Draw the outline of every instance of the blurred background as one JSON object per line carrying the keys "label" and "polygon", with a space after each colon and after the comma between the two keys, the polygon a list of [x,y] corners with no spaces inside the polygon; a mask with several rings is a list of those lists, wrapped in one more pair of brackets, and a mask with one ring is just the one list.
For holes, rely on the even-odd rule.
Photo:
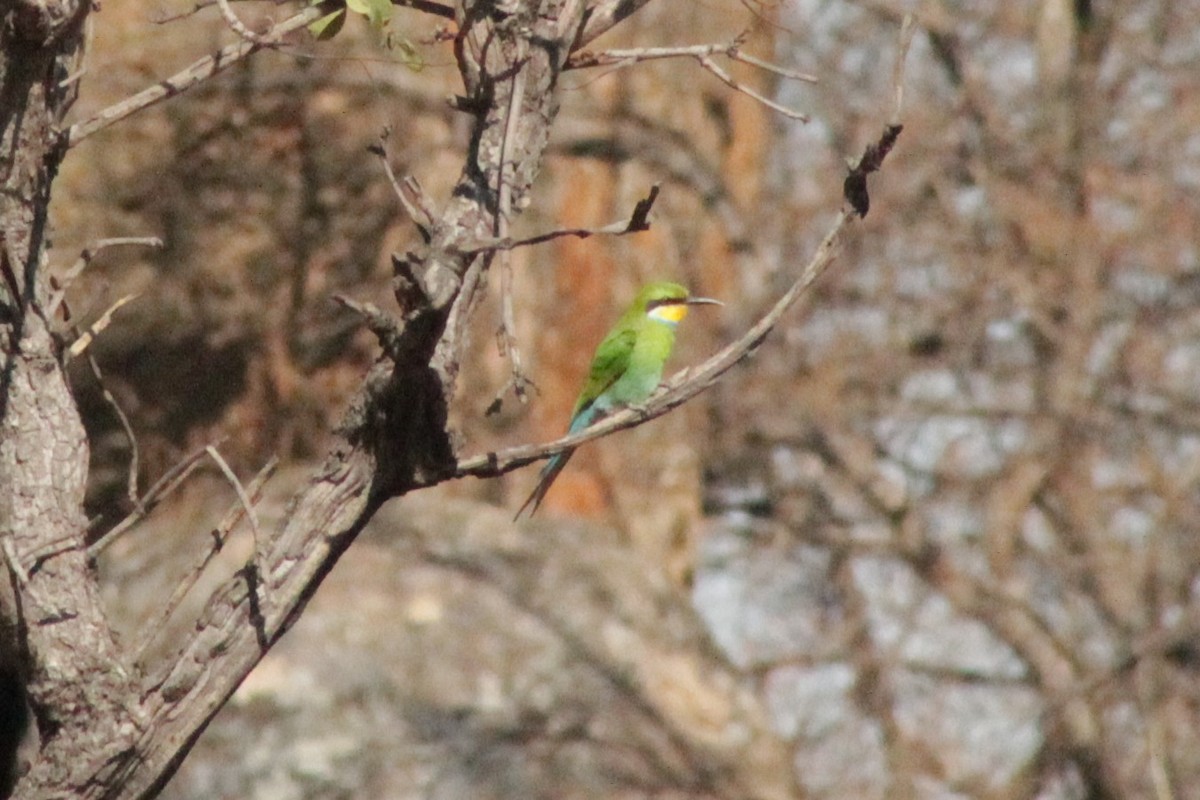
{"label": "blurred background", "polygon": [[[516,235],[623,219],[654,182],[664,184],[648,234],[556,242],[514,253],[518,339],[537,391],[484,415],[510,375],[496,341],[497,292],[480,307],[454,413],[464,455],[560,435],[596,343],[643,281],[676,279],[727,304],[682,325],[674,366],[692,364],[741,333],[799,273],[838,210],[845,163],[887,122],[900,17],[915,10],[921,23],[908,58],[905,129],[835,267],[755,354],[709,393],[665,418],[581,449],[532,523],[509,523],[536,471],[446,486],[389,504],[338,566],[298,624],[215,720],[164,795],[173,798],[1200,798],[1200,241],[1200,46],[1198,1],[959,0],[656,0],[592,49],[726,42],[747,30],[746,52],[819,77],[814,86],[731,63],[736,80],[812,117],[805,125],[776,114],[684,58],[567,73],[550,157]],[[353,22],[328,44],[302,37],[89,139],[68,157],[55,188],[53,265],[64,271],[90,241],[113,236],[161,236],[163,250],[106,249],[67,297],[85,325],[126,293],[139,293],[90,349],[137,434],[142,489],[197,447],[212,441],[246,479],[274,454],[285,462],[262,505],[265,522],[279,515],[377,351],[372,336],[329,299],[336,292],[390,307],[390,254],[417,244],[370,144],[384,142],[393,167],[442,199],[460,171],[470,121],[445,102],[460,86],[439,19],[398,8],[390,44]],[[184,608],[162,632],[144,629],[235,496],[207,467],[103,559],[112,612],[130,638],[155,637],[146,658],[161,657],[195,608]],[[214,7],[108,1],[95,19],[90,63],[73,116],[82,119],[234,40]],[[73,377],[93,442],[89,509],[109,526],[128,512],[129,439],[85,364]],[[251,551],[243,531],[204,576],[195,599]],[[291,13],[290,5],[236,3],[251,28]]]}

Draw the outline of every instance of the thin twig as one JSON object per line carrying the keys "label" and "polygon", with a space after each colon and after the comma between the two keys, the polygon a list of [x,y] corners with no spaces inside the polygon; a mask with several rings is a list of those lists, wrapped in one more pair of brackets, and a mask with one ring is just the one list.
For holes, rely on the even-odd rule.
{"label": "thin twig", "polygon": [[578,47],[583,46],[597,38],[625,19],[636,13],[641,7],[647,4],[650,0],[600,0],[588,7],[584,28],[580,33],[574,46]]}
{"label": "thin twig", "polygon": [[256,607],[261,611],[267,607],[267,599],[264,583],[261,579],[263,572],[262,566],[266,564],[265,542],[262,536],[257,514],[245,489],[229,465],[216,448],[210,445],[206,449],[207,454],[212,458],[235,491],[250,524],[253,548],[253,558],[251,564],[246,566],[253,571],[246,574],[255,576],[248,581],[248,587],[255,595]]}
{"label": "thin twig", "polygon": [[745,53],[739,49],[725,52],[731,59],[742,62],[791,80],[795,80],[814,84],[819,82],[819,78],[811,74],[789,69],[758,58]]}
{"label": "thin twig", "polygon": [[578,51],[569,57],[566,68],[575,69],[608,66],[622,67],[645,61],[685,57],[696,58],[723,55],[733,60],[748,64],[788,79],[817,84],[819,79],[811,74],[788,69],[744,53],[741,49],[744,33],[731,42],[710,44],[667,47],[653,47],[629,49],[613,49],[594,52],[588,51]]}
{"label": "thin twig", "polygon": [[123,296],[116,301],[71,344],[67,352],[68,359],[79,356],[89,347],[96,337],[100,333],[109,326],[116,311],[139,296],[137,293]]}
{"label": "thin twig", "polygon": [[220,470],[234,489],[248,516],[255,542],[259,542],[261,538],[261,532],[257,516],[253,508],[245,489],[236,475],[214,445],[209,444],[204,451],[217,465]]}
{"label": "thin twig", "polygon": [[708,56],[701,56],[697,58],[701,65],[732,89],[748,96],[766,106],[792,119],[802,122],[808,122],[808,116],[802,112],[793,110],[768,98],[745,85],[740,83]]}
{"label": "thin twig", "polygon": [[251,43],[261,46],[269,46],[277,43],[277,41],[263,36],[249,29],[237,16],[229,4],[229,0],[217,0],[218,7],[228,26],[243,39]]}
{"label": "thin twig", "polygon": [[558,238],[569,237],[586,238],[596,235],[623,235],[645,231],[650,227],[648,216],[662,188],[655,183],[646,197],[637,203],[629,219],[619,220],[599,228],[582,228],[560,229],[521,239],[499,238],[491,240],[477,240],[464,246],[469,252],[502,251],[545,243]]}
{"label": "thin twig", "polygon": [[[454,9],[442,3],[431,0],[392,0],[393,5],[404,6],[452,20],[454,19]],[[155,24],[167,24],[193,15],[205,9],[218,4],[219,0],[197,0],[190,9],[171,14],[165,14],[157,16],[151,20]],[[275,3],[279,5],[279,0]]]}
{"label": "thin twig", "polygon": [[406,202],[406,207],[410,207],[415,214],[414,218],[432,228],[436,216],[432,204],[416,176],[408,175],[400,182],[400,189],[402,197]]}
{"label": "thin twig", "polygon": [[138,475],[140,466],[139,447],[135,433],[130,421],[118,402],[106,385],[99,366],[92,353],[87,353],[87,361],[92,372],[97,381],[104,399],[114,411],[122,426],[129,442],[131,452],[127,475],[127,497],[134,506],[138,503]]}
{"label": "thin twig", "polygon": [[[96,557],[136,524],[146,518],[156,506],[182,484],[198,466],[206,455],[208,444],[194,451],[178,462],[150,487],[127,516],[88,548],[89,556]],[[40,560],[50,554],[39,556]],[[216,444],[224,440],[222,437]]]}
{"label": "thin twig", "polygon": [[412,221],[417,226],[422,238],[427,244],[430,240],[430,231],[434,223],[434,219],[425,203],[419,183],[410,175],[402,183],[392,168],[386,148],[386,142],[391,130],[385,128],[381,134],[379,142],[368,147],[368,151],[379,158],[394,192]]}
{"label": "thin twig", "polygon": [[403,359],[407,342],[405,335],[405,325],[370,302],[358,301],[341,294],[334,294],[332,300],[358,315],[369,330],[374,333],[387,356],[395,363],[400,363]]}
{"label": "thin twig", "polygon": [[[263,488],[278,466],[278,458],[272,458],[250,482],[243,495],[239,493],[239,502],[231,507],[219,523],[212,531],[212,542],[209,548],[194,561],[186,576],[175,589],[152,624],[145,628],[146,634],[135,650],[134,662],[142,662],[149,647],[164,629],[166,624],[212,560],[222,549],[230,533],[248,512],[261,498]],[[207,453],[206,448],[199,451],[201,456]]]}
{"label": "thin twig", "polygon": [[870,207],[867,179],[870,174],[879,170],[903,129],[901,122],[905,63],[908,50],[912,40],[914,19],[912,14],[905,16],[901,29],[899,46],[893,70],[893,109],[888,123],[878,140],[868,145],[858,158],[848,161],[849,170],[843,185],[843,196],[859,216],[865,218]]}
{"label": "thin twig", "polygon": [[915,17],[911,12],[904,17],[899,38],[899,44],[893,68],[893,84],[894,100],[893,111],[889,121],[890,126],[900,126],[901,115],[903,106],[904,84],[904,72],[907,57],[915,31]]}
{"label": "thin twig", "polygon": [[150,21],[156,25],[163,25],[183,19],[194,15],[215,4],[218,0],[199,0],[193,4],[191,8],[171,14],[164,12],[157,13],[151,16]]}
{"label": "thin twig", "polygon": [[733,60],[748,64],[788,79],[816,83],[818,78],[809,74],[788,69],[743,53],[740,48],[744,42],[744,33],[729,43],[671,47],[643,48],[624,50],[608,50],[595,53],[583,51],[572,54],[567,63],[567,68],[583,68],[601,66],[626,67],[643,61],[681,57],[694,58],[706,69],[731,88],[746,95],[785,116],[803,122],[809,121],[806,115],[782,105],[737,81],[731,74],[713,60],[713,56],[723,55]]}
{"label": "thin twig", "polygon": [[82,273],[97,255],[104,250],[111,247],[133,245],[145,246],[155,248],[161,248],[165,245],[160,237],[115,237],[98,240],[86,246],[81,252],[79,257],[69,270],[59,278],[59,287],[48,303],[46,317],[52,318],[64,300],[67,291],[71,285]]}
{"label": "thin twig", "polygon": [[[86,138],[134,113],[185,91],[223,71],[267,45],[243,39],[223,48],[214,55],[202,58],[169,78],[158,82],[138,93],[102,110],[90,118],[72,125],[66,136],[68,147],[74,147]],[[261,37],[266,43],[276,43],[289,33],[300,29],[320,18],[323,12],[319,6],[311,6],[277,24]]]}

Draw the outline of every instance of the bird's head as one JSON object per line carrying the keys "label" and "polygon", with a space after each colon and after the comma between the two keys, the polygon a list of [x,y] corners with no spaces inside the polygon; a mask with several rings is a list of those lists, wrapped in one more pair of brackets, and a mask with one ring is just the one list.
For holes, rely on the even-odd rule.
{"label": "bird's head", "polygon": [[680,284],[669,282],[656,282],[645,286],[639,293],[634,302],[634,308],[649,318],[674,326],[686,316],[690,306],[703,304],[724,305],[718,301],[708,298],[691,296],[686,288]]}

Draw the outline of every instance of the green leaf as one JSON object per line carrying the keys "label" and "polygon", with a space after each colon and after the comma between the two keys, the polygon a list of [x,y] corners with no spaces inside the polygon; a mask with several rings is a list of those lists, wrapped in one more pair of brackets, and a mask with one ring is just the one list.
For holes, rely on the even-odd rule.
{"label": "green leaf", "polygon": [[384,43],[388,50],[398,54],[401,63],[414,72],[420,72],[425,65],[422,57],[415,44],[409,39],[396,36],[390,32],[385,36]]}
{"label": "green leaf", "polygon": [[382,30],[388,23],[392,17],[393,7],[391,0],[346,0],[346,5],[350,10],[367,17],[371,26],[377,30]]}
{"label": "green leaf", "polygon": [[346,18],[345,9],[339,9],[322,17],[307,26],[309,31],[317,40],[324,41],[332,38],[341,30]]}

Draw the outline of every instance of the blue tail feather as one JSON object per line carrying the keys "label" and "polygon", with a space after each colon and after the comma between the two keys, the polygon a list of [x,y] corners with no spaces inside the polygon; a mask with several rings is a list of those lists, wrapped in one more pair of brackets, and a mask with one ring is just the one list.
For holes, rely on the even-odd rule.
{"label": "blue tail feather", "polygon": [[[529,507],[529,516],[533,515],[537,510],[549,489],[565,466],[573,453],[574,447],[552,456],[541,470],[538,482],[532,492],[514,516],[515,521]],[[593,405],[579,411],[572,420],[567,432],[568,436],[582,430],[592,423],[598,415],[599,409]]]}

